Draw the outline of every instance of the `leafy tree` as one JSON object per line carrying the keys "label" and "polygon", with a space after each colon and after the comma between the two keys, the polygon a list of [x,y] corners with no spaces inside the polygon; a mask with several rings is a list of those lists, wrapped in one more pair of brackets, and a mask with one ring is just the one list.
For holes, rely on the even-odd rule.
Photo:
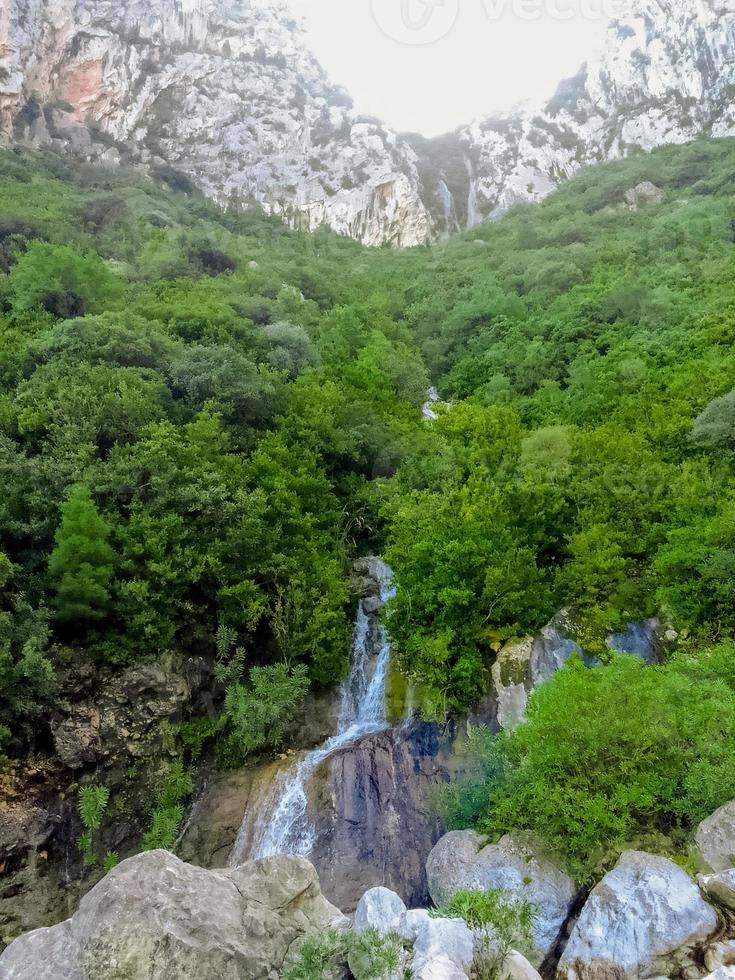
{"label": "leafy tree", "polygon": [[108,610],[110,599],[110,586],[113,574],[114,553],[109,543],[110,528],[98,513],[88,486],[78,485],[72,489],[62,508],[62,519],[55,539],[56,543],[49,559],[49,576],[55,587],[55,603],[58,619],[63,622],[85,623],[103,617]]}
{"label": "leafy tree", "polygon": [[398,591],[392,606],[391,634],[405,670],[418,682],[443,695],[449,707],[468,707],[484,688],[484,668],[492,648],[501,638],[513,635],[523,626],[542,623],[551,610],[549,587],[533,548],[526,544],[515,526],[507,497],[476,475],[463,486],[440,495],[425,491],[407,497],[393,516],[391,540],[385,555],[396,571]]}
{"label": "leafy tree", "polygon": [[16,748],[29,744],[37,733],[35,723],[48,709],[55,686],[55,673],[47,651],[49,631],[47,611],[42,607],[34,610],[22,594],[12,590],[13,580],[20,569],[11,563],[5,554],[0,551],[0,662],[0,754],[7,748]]}
{"label": "leafy tree", "polygon": [[695,420],[691,432],[691,439],[696,445],[709,450],[732,452],[735,448],[735,390],[710,402]]}

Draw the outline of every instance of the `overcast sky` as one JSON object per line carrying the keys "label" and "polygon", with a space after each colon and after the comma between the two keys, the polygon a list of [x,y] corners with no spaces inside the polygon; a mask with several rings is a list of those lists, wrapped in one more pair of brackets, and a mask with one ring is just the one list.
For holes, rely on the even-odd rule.
{"label": "overcast sky", "polygon": [[288,0],[306,21],[312,49],[332,78],[347,88],[360,111],[376,115],[398,130],[412,130],[435,136],[494,110],[509,108],[519,101],[552,95],[559,79],[573,74],[598,44],[609,16],[622,13],[621,0]]}

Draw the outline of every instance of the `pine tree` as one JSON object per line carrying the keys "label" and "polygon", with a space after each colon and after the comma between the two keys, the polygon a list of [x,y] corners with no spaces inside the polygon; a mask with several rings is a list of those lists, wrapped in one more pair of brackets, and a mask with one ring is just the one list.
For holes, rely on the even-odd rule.
{"label": "pine tree", "polygon": [[62,520],[55,537],[56,543],[49,560],[49,573],[55,584],[57,617],[64,622],[98,619],[103,616],[109,603],[109,587],[113,569],[114,553],[108,541],[110,530],[98,512],[87,486],[79,485],[72,489],[62,509]]}

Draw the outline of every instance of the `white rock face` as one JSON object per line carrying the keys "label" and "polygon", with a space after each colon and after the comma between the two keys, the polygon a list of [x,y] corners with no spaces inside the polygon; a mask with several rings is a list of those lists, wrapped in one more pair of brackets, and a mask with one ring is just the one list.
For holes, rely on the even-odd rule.
{"label": "white rock face", "polygon": [[382,935],[399,932],[404,915],[407,911],[404,902],[396,893],[384,887],[379,886],[368,890],[363,896],[357,906],[354,919],[354,930],[359,933],[371,928],[376,930]]}
{"label": "white rock face", "polygon": [[[182,172],[209,195],[222,202],[254,200],[295,227],[310,231],[324,224],[369,244],[391,243],[402,246],[425,243],[432,235],[432,221],[419,196],[415,153],[408,144],[377,121],[354,114],[349,97],[330,82],[305,45],[299,26],[282,0],[21,0],[9,0],[0,11],[0,94],[0,129],[32,142],[82,141],[84,155],[166,164]],[[94,149],[81,123],[94,122],[107,136]]]}
{"label": "white rock face", "polygon": [[735,801],[731,801],[720,808],[700,823],[695,834],[695,842],[702,864],[708,871],[717,872],[728,870],[735,865]]}
{"label": "white rock face", "polygon": [[704,901],[696,885],[682,869],[668,859],[641,852],[627,851],[622,855],[618,864],[592,891],[573,929],[558,968],[558,980],[618,980],[677,975],[687,964],[693,950],[707,941],[718,929],[718,917],[713,908]]}
{"label": "white rock face", "polygon": [[735,968],[725,966],[721,966],[706,976],[703,980],[735,980]]}
{"label": "white rock face", "polygon": [[55,927],[32,931],[15,940],[0,957],[0,976],[5,980],[165,980],[202,980],[207,976],[225,980],[269,980],[278,974],[293,943],[308,931],[345,925],[347,919],[322,896],[314,867],[302,858],[280,857],[253,862],[225,871],[208,871],[183,863],[169,852],[159,850],[140,854],[121,863],[84,896],[74,917]]}
{"label": "white rock face", "polygon": [[636,0],[627,16],[611,24],[597,52],[575,77],[562,82],[553,97],[541,106],[525,106],[514,112],[478,121],[458,133],[473,161],[469,194],[468,225],[496,215],[518,200],[540,201],[560,182],[584,166],[625,156],[636,147],[648,150],[666,143],[685,143],[703,132],[719,137],[735,130],[735,110],[730,93],[735,73],[735,4],[730,0]]}
{"label": "white rock face", "polygon": [[531,902],[538,911],[533,925],[534,955],[530,958],[534,966],[539,966],[545,957],[554,949],[561,930],[570,913],[576,893],[575,883],[548,859],[534,853],[533,842],[518,834],[505,836],[496,844],[489,844],[475,831],[453,831],[443,836],[432,850],[427,861],[427,875],[430,894],[435,903],[440,904],[448,900],[457,891],[462,889],[477,890],[503,889],[516,899]]}
{"label": "white rock face", "polygon": [[473,957],[474,939],[471,931],[462,919],[431,918],[427,916],[420,924],[415,941],[411,967],[413,980],[466,980]]}
{"label": "white rock face", "polygon": [[714,972],[721,967],[735,968],[735,938],[714,943],[706,949],[704,960],[707,969]]}
{"label": "white rock face", "polygon": [[356,115],[347,94],[332,84],[305,45],[303,34],[283,0],[6,0],[0,7],[0,135],[70,148],[87,159],[173,167],[218,201],[256,202],[294,227],[312,231],[324,224],[369,245],[411,246],[498,215],[517,200],[539,201],[580,167],[665,143],[682,143],[702,133],[720,136],[735,132],[731,87],[735,81],[735,0],[638,0],[624,22],[613,23],[599,50],[574,78],[563,81],[549,101],[480,120],[439,141],[400,136],[375,120]]}

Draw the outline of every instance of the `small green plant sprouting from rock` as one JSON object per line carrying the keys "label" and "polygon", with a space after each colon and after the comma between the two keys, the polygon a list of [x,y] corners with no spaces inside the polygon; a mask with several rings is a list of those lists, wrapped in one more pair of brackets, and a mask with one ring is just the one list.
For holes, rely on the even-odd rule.
{"label": "small green plant sprouting from rock", "polygon": [[85,864],[92,866],[96,863],[96,856],[93,850],[93,835],[99,828],[109,801],[109,791],[105,786],[89,785],[80,789],[78,805],[80,817],[85,830],[78,839],[78,845],[84,856]]}
{"label": "small green plant sprouting from rock", "polygon": [[402,943],[401,937],[395,933],[381,935],[375,928],[369,928],[359,934],[351,933],[348,940],[348,961],[350,969],[356,980],[386,980],[397,973],[401,965]]}
{"label": "small green plant sprouting from rock", "polygon": [[295,959],[282,974],[281,980],[338,980],[343,971],[343,966],[348,954],[348,934],[335,929],[327,929],[311,933],[305,937]]}
{"label": "small green plant sprouting from rock", "polygon": [[532,928],[536,913],[535,906],[527,901],[516,899],[503,889],[492,889],[487,891],[461,890],[455,893],[449,901],[432,912],[433,916],[462,918],[477,936],[472,969],[472,980],[502,980],[502,968],[511,950],[516,949],[522,953],[529,952],[532,945]]}
{"label": "small green plant sprouting from rock", "polygon": [[282,980],[336,980],[344,975],[346,962],[355,980],[383,980],[396,974],[401,967],[402,939],[396,934],[381,935],[377,930],[371,928],[359,933],[329,929],[313,932],[305,937],[295,959],[282,974]]}
{"label": "small green plant sprouting from rock", "polygon": [[103,867],[105,874],[111,871],[119,862],[119,858],[117,852],[113,851],[108,851],[104,860]]}
{"label": "small green plant sprouting from rock", "polygon": [[180,760],[176,760],[171,767],[161,789],[157,795],[152,813],[150,828],[143,838],[143,850],[151,850],[160,848],[170,850],[174,846],[184,814],[182,800],[193,791],[191,775]]}

